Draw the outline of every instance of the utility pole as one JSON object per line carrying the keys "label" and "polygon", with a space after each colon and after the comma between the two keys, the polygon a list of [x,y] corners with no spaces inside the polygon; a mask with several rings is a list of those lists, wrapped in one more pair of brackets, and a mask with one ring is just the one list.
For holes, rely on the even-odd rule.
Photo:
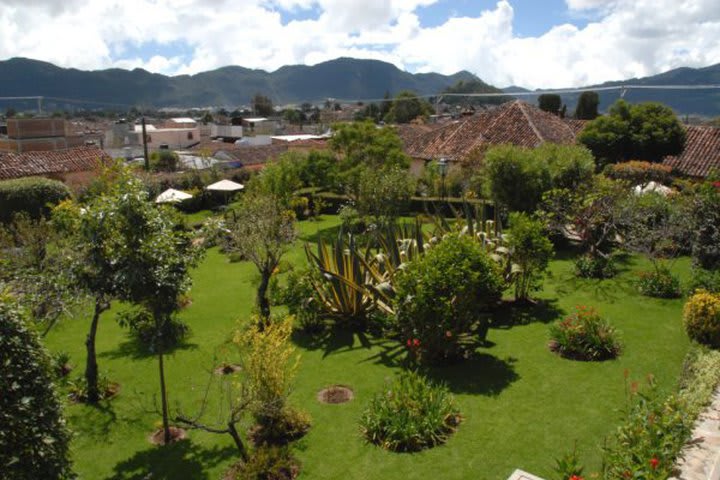
{"label": "utility pole", "polygon": [[145,170],[148,171],[150,170],[147,141],[146,126],[145,117],[143,116],[141,120],[143,140],[144,156]]}
{"label": "utility pole", "polygon": [[42,97],[38,96],[40,97],[37,97],[38,115],[38,116],[42,116]]}

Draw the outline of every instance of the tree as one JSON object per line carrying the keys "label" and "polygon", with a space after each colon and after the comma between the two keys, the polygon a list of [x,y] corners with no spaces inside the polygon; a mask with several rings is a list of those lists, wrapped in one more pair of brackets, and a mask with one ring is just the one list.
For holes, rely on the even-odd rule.
{"label": "tree", "polygon": [[0,378],[0,447],[0,474],[3,478],[21,480],[49,479],[54,480],[73,478],[69,456],[70,434],[62,417],[61,403],[54,390],[48,355],[35,334],[28,327],[19,307],[7,294],[0,292],[0,364],[4,370]]}
{"label": "tree", "polygon": [[119,195],[113,200],[111,213],[123,228],[117,229],[114,259],[120,299],[139,305],[151,313],[154,324],[155,339],[153,347],[158,359],[164,436],[165,444],[171,440],[164,365],[164,344],[159,337],[179,307],[179,297],[189,289],[191,283],[190,270],[200,259],[201,252],[190,233],[179,228],[175,211],[170,208],[157,206],[149,201],[147,193],[139,179],[131,177],[117,186]]}
{"label": "tree", "polygon": [[263,323],[269,322],[270,310],[270,303],[267,296],[267,292],[271,276],[277,267],[289,244],[295,240],[296,234],[294,223],[295,219],[293,213],[285,208],[277,197],[264,193],[255,193],[245,197],[238,208],[231,215],[227,226],[229,230],[226,248],[232,252],[236,252],[253,263],[257,268],[261,276],[258,288],[256,302]]}
{"label": "tree", "polygon": [[600,100],[597,92],[591,91],[586,91],[581,93],[580,97],[579,97],[575,112],[575,118],[582,120],[593,120],[598,117],[598,108]]}
{"label": "tree", "polygon": [[490,148],[485,155],[485,186],[491,198],[498,204],[511,211],[533,212],[541,199],[543,193],[551,188],[551,178],[547,165],[542,162],[538,161],[531,150],[508,145],[504,145]]}
{"label": "tree", "polygon": [[511,213],[510,218],[510,234],[508,244],[512,261],[520,267],[515,282],[515,300],[528,301],[532,290],[537,289],[540,280],[553,254],[553,248],[552,244],[545,234],[544,226],[541,221],[536,220],[523,213]]}
{"label": "tree", "polygon": [[291,151],[282,155],[276,160],[267,163],[263,169],[254,177],[250,181],[248,187],[248,192],[258,192],[272,196],[279,200],[284,209],[289,209],[292,198],[296,190],[300,189],[302,185],[301,175],[303,171],[303,154]]}
{"label": "tree", "polygon": [[694,265],[707,270],[715,270],[720,269],[720,182],[711,180],[701,186],[693,201],[693,230],[692,255]]}
{"label": "tree", "polygon": [[330,151],[322,150],[311,150],[301,162],[301,168],[299,173],[303,186],[308,187],[315,187],[329,189],[335,188],[338,182],[339,166],[337,161]]}
{"label": "tree", "polygon": [[410,177],[405,170],[396,166],[379,169],[364,168],[361,172],[355,189],[348,188],[347,194],[353,199],[357,210],[363,217],[370,216],[377,225],[385,225],[394,222],[407,205],[414,190],[414,184]]}
{"label": "tree", "polygon": [[614,104],[607,115],[599,117],[589,122],[580,134],[578,140],[590,149],[598,162],[605,164],[637,159],[659,162],[666,156],[678,154],[683,151],[686,134],[684,129],[671,109],[661,104],[651,102],[631,105],[621,99]]}
{"label": "tree", "polygon": [[538,105],[541,110],[558,115],[559,115],[562,103],[561,97],[557,94],[541,94],[538,98]]}
{"label": "tree", "polygon": [[432,112],[432,108],[426,100],[420,98],[414,93],[410,91],[401,91],[393,100],[390,108],[384,119],[386,123],[408,123],[418,118],[425,118]]}
{"label": "tree", "polygon": [[268,116],[272,115],[274,111],[272,101],[268,96],[265,96],[260,93],[256,93],[253,97],[251,103],[254,113],[258,115],[264,116]]}

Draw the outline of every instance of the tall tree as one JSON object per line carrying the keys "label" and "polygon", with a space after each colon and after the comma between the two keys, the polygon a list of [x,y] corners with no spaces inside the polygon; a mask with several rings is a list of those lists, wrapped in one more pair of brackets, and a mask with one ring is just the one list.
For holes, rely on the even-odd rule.
{"label": "tall tree", "polygon": [[562,101],[560,95],[556,94],[541,94],[538,98],[538,105],[541,110],[558,115],[561,109]]}
{"label": "tall tree", "polygon": [[35,334],[27,326],[20,309],[14,301],[4,293],[0,291],[0,363],[3,369],[0,381],[0,475],[3,479],[30,480],[40,479],[57,480],[73,478],[69,456],[70,435],[62,417],[61,404],[54,390],[48,356]]}
{"label": "tall tree", "polygon": [[258,115],[265,116],[269,116],[273,114],[273,104],[271,99],[267,96],[263,95],[260,93],[256,93],[252,99],[252,104],[253,112]]}
{"label": "tall tree", "polygon": [[579,97],[575,112],[575,118],[582,120],[593,120],[598,117],[599,96],[597,92],[591,91],[586,91],[581,93],[580,97]]}
{"label": "tall tree", "polygon": [[390,109],[383,119],[389,123],[408,123],[416,119],[426,117],[432,112],[432,108],[426,100],[420,98],[414,93],[410,91],[402,91],[393,100]]}
{"label": "tall tree", "polygon": [[283,207],[282,203],[277,197],[261,192],[245,196],[238,209],[229,216],[227,246],[228,250],[238,253],[249,260],[256,266],[261,277],[257,292],[257,306],[263,322],[268,322],[270,314],[270,304],[267,293],[271,276],[278,265],[289,244],[296,239],[296,233],[294,225],[295,218],[292,212]]}
{"label": "tall tree", "polygon": [[614,104],[607,115],[599,117],[588,123],[577,139],[589,148],[599,163],[604,164],[627,160],[636,159],[660,162],[665,156],[679,154],[684,147],[686,132],[671,109],[661,104],[650,102],[632,105],[621,99]]}

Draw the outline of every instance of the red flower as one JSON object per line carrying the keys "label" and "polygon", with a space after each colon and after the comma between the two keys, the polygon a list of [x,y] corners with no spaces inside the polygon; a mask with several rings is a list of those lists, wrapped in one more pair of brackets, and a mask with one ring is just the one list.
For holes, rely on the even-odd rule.
{"label": "red flower", "polygon": [[416,338],[416,339],[413,340],[413,346],[415,347],[419,347],[420,345],[420,340]]}
{"label": "red flower", "polygon": [[720,189],[720,181],[715,181],[714,183],[713,181],[713,186]]}
{"label": "red flower", "polygon": [[658,466],[660,462],[657,458],[658,457],[653,456],[650,460],[649,462],[652,469],[655,470]]}
{"label": "red flower", "polygon": [[448,331],[445,332],[445,334],[447,338],[451,338],[452,336],[452,332],[448,330]]}
{"label": "red flower", "polygon": [[568,479],[571,480],[583,480],[583,477],[577,475],[573,475]]}
{"label": "red flower", "polygon": [[408,339],[406,343],[408,347],[411,347],[412,345],[412,340],[410,339]]}

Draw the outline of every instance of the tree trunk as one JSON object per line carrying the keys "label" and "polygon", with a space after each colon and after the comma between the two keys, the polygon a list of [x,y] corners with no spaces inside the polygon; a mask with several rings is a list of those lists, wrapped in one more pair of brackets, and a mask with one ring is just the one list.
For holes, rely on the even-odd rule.
{"label": "tree trunk", "polygon": [[[159,364],[159,371],[161,395],[161,402],[164,438],[164,444],[170,443],[171,437],[169,426],[169,422],[167,394],[166,390],[164,368],[164,361],[162,345],[162,339],[159,339],[156,344]],[[158,321],[158,317],[156,314],[155,328],[156,326],[156,334],[159,334],[162,324]]]}
{"label": "tree trunk", "polygon": [[237,430],[233,422],[228,422],[228,432],[232,437],[239,451],[240,455],[244,462],[248,462],[249,458],[247,451]]}
{"label": "tree trunk", "polygon": [[257,293],[257,304],[260,315],[264,324],[269,320],[270,314],[270,304],[267,296],[267,292],[272,271],[266,268],[265,267],[261,272],[261,278]]}
{"label": "tree trunk", "polygon": [[98,380],[98,369],[96,355],[96,337],[99,320],[101,314],[107,308],[100,297],[95,298],[95,306],[90,330],[85,341],[87,353],[85,376],[87,387],[87,402],[90,404],[95,404],[99,401]]}

